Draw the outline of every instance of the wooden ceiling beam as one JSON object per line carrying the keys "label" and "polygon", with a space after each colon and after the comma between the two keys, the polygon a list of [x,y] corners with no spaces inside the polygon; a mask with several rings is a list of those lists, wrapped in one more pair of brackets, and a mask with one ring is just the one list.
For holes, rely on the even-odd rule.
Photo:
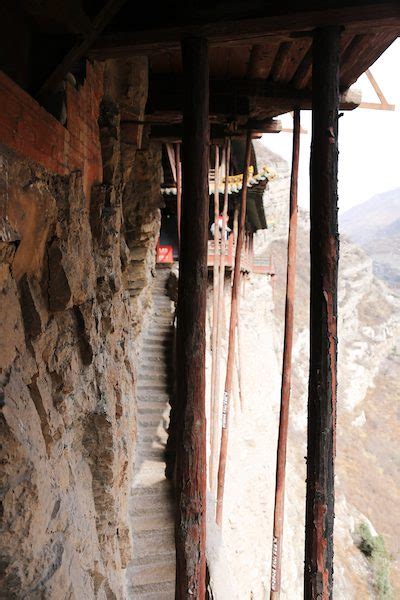
{"label": "wooden ceiling beam", "polygon": [[74,65],[87,54],[88,50],[122,6],[127,0],[108,0],[101,10],[92,21],[90,29],[84,37],[78,40],[64,58],[54,69],[43,83],[38,91],[37,96],[40,98],[49,93],[53,92],[56,87],[63,79]]}
{"label": "wooden ceiling beam", "polygon": [[288,42],[282,43],[274,63],[271,74],[273,81],[278,82],[290,82],[295,74],[298,68],[311,46],[312,38],[311,37],[305,37]]}
{"label": "wooden ceiling beam", "polygon": [[357,80],[359,76],[367,70],[383,53],[393,42],[397,38],[397,34],[381,32],[372,36],[360,35],[356,36],[346,49],[343,55],[342,62],[343,66],[340,73],[340,84],[342,89],[350,87]]}
{"label": "wooden ceiling beam", "polygon": [[303,59],[297,69],[292,80],[292,84],[294,88],[301,90],[305,89],[311,81],[312,69],[312,52],[311,47],[306,53]]}
{"label": "wooden ceiling beam", "polygon": [[[222,140],[228,137],[236,139],[239,138],[245,138],[248,130],[252,131],[255,137],[265,133],[279,133],[282,129],[282,125],[280,120],[267,119],[262,121],[250,120],[246,123],[237,127],[232,128],[227,125],[219,124],[210,124],[210,138],[213,140]],[[167,144],[180,142],[182,139],[182,124],[166,124],[160,125],[156,125],[151,125],[150,133],[150,137]]]}
{"label": "wooden ceiling beam", "polygon": [[279,42],[273,43],[266,44],[257,44],[253,45],[251,50],[247,72],[246,76],[250,79],[267,79],[271,73],[271,69],[275,59],[279,46]]}
{"label": "wooden ceiling beam", "polygon": [[[215,120],[222,122],[227,119],[242,120],[250,119],[265,120],[291,111],[297,107],[306,111],[311,108],[311,92],[307,90],[299,90],[291,86],[256,80],[229,80],[229,86],[226,79],[217,80],[211,79],[210,84],[210,115]],[[183,100],[183,94],[181,86],[181,77],[168,77],[152,78],[149,87],[149,98],[146,112],[149,118],[160,119],[163,114],[170,116],[174,114],[174,121],[182,110]],[[341,110],[352,110],[359,106],[361,99],[361,93],[352,89],[341,95],[340,106]],[[165,84],[169,81],[169,85]]]}
{"label": "wooden ceiling beam", "polygon": [[[258,137],[264,133],[279,133],[282,129],[282,123],[278,120],[270,119],[266,121],[249,121],[245,124],[234,129],[227,127],[229,126],[210,124],[210,139],[214,144],[216,140],[222,141],[228,137],[234,139],[245,138],[249,130],[253,132],[254,137]],[[182,125],[152,125],[150,131],[150,138],[156,140],[165,144],[178,143],[182,141]]]}
{"label": "wooden ceiling beam", "polygon": [[189,22],[183,25],[119,33],[103,36],[94,44],[89,54],[96,59],[114,58],[136,54],[149,54],[180,49],[180,39],[190,36],[205,36],[211,45],[224,45],[259,44],[274,40],[287,41],[293,32],[301,32],[328,25],[342,25],[348,32],[359,33],[371,33],[385,29],[389,32],[398,33],[400,26],[400,10],[397,0],[383,2],[348,5],[344,7],[298,12],[291,11],[285,14],[270,15],[271,8],[267,7],[268,14],[261,14],[257,17],[247,17],[242,13],[233,19],[233,8],[228,18],[216,20],[211,11],[203,18],[203,24]]}

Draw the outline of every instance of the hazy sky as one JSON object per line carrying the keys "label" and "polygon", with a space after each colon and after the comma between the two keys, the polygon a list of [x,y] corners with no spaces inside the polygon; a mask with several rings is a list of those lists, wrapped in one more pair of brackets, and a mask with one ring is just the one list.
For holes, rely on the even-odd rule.
{"label": "hazy sky", "polygon": [[[396,105],[396,112],[391,112],[361,109],[345,112],[339,123],[339,207],[343,211],[368,199],[376,193],[383,192],[400,186],[400,39],[398,39],[371,68],[372,73],[380,86],[388,102]],[[301,135],[299,190],[299,202],[302,207],[309,208],[309,151],[311,139],[311,111],[302,111],[301,117],[302,125],[309,133]],[[291,133],[282,132],[278,134],[268,134],[263,136],[263,142],[272,150],[291,161]],[[354,86],[362,90],[364,101],[378,101],[374,91],[365,75],[362,75]],[[292,125],[291,115],[281,116],[284,128]]]}

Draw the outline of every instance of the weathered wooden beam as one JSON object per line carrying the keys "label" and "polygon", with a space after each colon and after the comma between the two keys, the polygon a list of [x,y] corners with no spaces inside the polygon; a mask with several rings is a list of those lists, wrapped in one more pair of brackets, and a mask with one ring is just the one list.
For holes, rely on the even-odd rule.
{"label": "weathered wooden beam", "polygon": [[279,51],[275,59],[271,73],[272,79],[277,82],[290,82],[296,71],[311,45],[311,38],[307,36],[302,38],[288,42],[283,42],[280,46]]}
{"label": "weathered wooden beam", "polygon": [[293,77],[292,81],[292,85],[297,89],[303,89],[307,87],[310,81],[312,72],[312,53],[311,49],[309,49],[298,67]]}
{"label": "weathered wooden beam", "polygon": [[[278,100],[273,98],[267,98],[260,96],[254,96],[249,98],[249,111],[250,115],[256,118],[264,118],[271,117],[290,112],[297,106],[304,110],[310,110],[312,106],[311,96],[306,95],[297,99],[294,96],[289,100],[283,98]],[[351,89],[341,94],[339,106],[342,111],[353,110],[360,105],[362,96],[360,90]]]}
{"label": "weathered wooden beam", "polygon": [[88,50],[99,36],[110,21],[127,0],[108,0],[101,10],[96,16],[87,32],[83,38],[79,39],[63,59],[55,68],[43,83],[39,89],[37,95],[40,98],[46,94],[51,93],[70,70],[80,59],[86,55]]}
{"label": "weathered wooden beam", "polygon": [[177,175],[176,179],[177,201],[177,219],[178,241],[180,245],[181,220],[182,195],[182,168],[180,154],[181,143],[175,143],[175,153],[176,173]]}
{"label": "weathered wooden beam", "polygon": [[216,480],[216,468],[215,451],[217,431],[213,424],[213,416],[217,410],[218,402],[218,391],[216,387],[217,372],[219,359],[217,347],[218,341],[218,330],[220,326],[220,318],[218,302],[219,294],[219,272],[220,264],[219,255],[220,241],[219,218],[220,211],[219,206],[219,183],[220,179],[219,150],[219,146],[215,144],[215,161],[214,184],[214,236],[213,285],[213,307],[212,322],[211,343],[212,357],[210,401],[210,414],[209,418],[210,424],[210,446],[209,469],[209,485],[211,490],[215,490]]}
{"label": "weathered wooden beam", "polygon": [[388,32],[384,30],[371,36],[363,35],[357,35],[345,50],[341,61],[342,65],[340,75],[340,85],[342,89],[347,88],[355,82],[361,74],[365,72],[383,53],[393,42],[397,38],[398,32]]}
{"label": "weathered wooden beam", "polygon": [[311,600],[331,600],[333,593],[333,537],[334,515],[334,472],[335,450],[337,371],[337,310],[339,242],[338,233],[338,204],[337,189],[338,143],[339,72],[340,30],[337,26],[315,30],[313,44],[313,95],[310,202],[311,229],[310,236],[311,267],[310,302],[310,354],[307,453],[307,477],[304,586],[304,597]]}
{"label": "weathered wooden beam", "polygon": [[293,131],[293,145],[290,192],[289,213],[289,227],[288,234],[285,320],[280,411],[279,428],[277,455],[274,515],[271,572],[271,587],[270,596],[271,600],[279,600],[281,587],[281,571],[284,513],[287,441],[289,421],[289,409],[291,386],[291,376],[294,316],[296,269],[297,214],[298,210],[297,199],[300,140],[300,112],[297,108],[294,112]]}
{"label": "weathered wooden beam", "polygon": [[386,103],[362,102],[361,102],[359,106],[359,108],[367,109],[371,110],[390,111],[395,111],[397,106],[392,104]]}
{"label": "weathered wooden beam", "polygon": [[183,120],[182,171],[182,209],[179,282],[177,313],[177,412],[179,416],[176,467],[176,600],[204,599],[206,570],[205,547],[206,521],[206,425],[205,402],[205,334],[207,275],[207,251],[209,196],[208,187],[209,157],[209,120],[208,115],[209,95],[208,46],[206,40],[199,38],[189,38],[182,41],[182,54],[185,84]]}
{"label": "weathered wooden beam", "polygon": [[266,79],[269,77],[279,46],[278,42],[275,43],[263,44],[258,43],[253,46],[250,55],[246,77],[250,79]]}
{"label": "weathered wooden beam", "polygon": [[[243,116],[247,115],[251,118],[261,120],[291,111],[296,106],[303,110],[311,109],[312,98],[310,89],[298,89],[290,85],[268,81],[251,79],[211,79],[210,84],[210,113],[222,117],[228,115]],[[182,76],[165,76],[151,77],[149,91],[148,112],[155,111],[159,114],[164,112],[180,112],[182,105]],[[362,100],[359,92],[355,90],[348,90],[340,99],[340,110],[354,110]]]}
{"label": "weathered wooden beam", "polygon": [[[234,129],[230,129],[227,124],[223,125],[210,124],[210,139],[215,143],[219,140],[229,137],[236,139],[246,137],[248,129],[251,129],[255,135],[266,133],[279,133],[282,128],[281,120],[275,120],[270,119],[262,121],[256,120],[250,120],[243,124],[238,126]],[[152,139],[156,139],[165,143],[172,143],[182,141],[183,129],[181,124],[166,125],[151,125],[150,136]]]}
{"label": "weathered wooden beam", "polygon": [[219,392],[220,388],[220,360],[222,341],[222,336],[225,320],[224,294],[225,278],[226,232],[228,217],[229,189],[230,160],[231,148],[231,141],[228,137],[225,141],[224,154],[224,199],[222,217],[223,217],[222,226],[219,259],[219,275],[218,296],[217,309],[219,317],[217,322],[216,349],[216,366],[214,394],[215,394],[214,405],[210,415],[210,474],[211,490],[215,492],[216,476],[216,469],[218,458],[218,435],[221,405]]}
{"label": "weathered wooden beam", "polygon": [[241,257],[244,242],[247,198],[247,185],[250,162],[252,144],[251,139],[251,132],[249,131],[247,136],[245,158],[243,169],[243,179],[239,222],[235,254],[231,295],[231,306],[229,328],[228,351],[224,392],[222,415],[221,440],[218,473],[216,519],[217,525],[222,526],[223,504],[228,445],[229,423],[229,414],[232,391],[233,375],[235,356],[235,335],[238,313],[237,309],[238,303],[238,295],[240,291]]}
{"label": "weathered wooden beam", "polygon": [[260,10],[260,3],[257,4],[257,17],[250,15],[254,9],[248,2],[248,13],[244,12],[241,4],[236,17],[233,6],[229,5],[226,15],[216,17],[215,8],[207,14],[203,11],[201,23],[197,15],[194,19],[195,23],[190,23],[190,10],[187,14],[188,22],[182,25],[134,31],[103,36],[89,52],[92,57],[100,60],[138,54],[149,54],[179,49],[179,41],[183,36],[194,35],[201,35],[207,38],[212,45],[223,45],[260,44],[272,39],[277,42],[277,35],[286,36],[292,32],[311,30],[316,27],[331,25],[341,25],[352,31],[366,32],[385,28],[399,31],[400,19],[398,3],[394,0],[386,2],[356,3],[344,6],[322,10],[295,10],[288,8],[286,13],[282,9],[281,14],[271,15],[271,6],[266,7],[264,12]]}

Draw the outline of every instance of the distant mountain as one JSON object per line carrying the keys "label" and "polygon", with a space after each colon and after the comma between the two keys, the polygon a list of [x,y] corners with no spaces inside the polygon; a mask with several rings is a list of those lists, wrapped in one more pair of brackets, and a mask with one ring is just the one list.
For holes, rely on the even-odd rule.
{"label": "distant mountain", "polygon": [[345,212],[340,219],[340,230],[354,243],[360,246],[372,258],[374,274],[393,287],[400,288],[400,187],[393,190],[374,196],[367,201]]}

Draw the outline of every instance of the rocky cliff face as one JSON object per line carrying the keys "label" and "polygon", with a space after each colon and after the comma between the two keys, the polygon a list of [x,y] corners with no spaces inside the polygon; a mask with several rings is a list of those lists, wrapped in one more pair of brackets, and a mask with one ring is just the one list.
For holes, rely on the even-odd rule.
{"label": "rocky cliff face", "polygon": [[[342,239],[340,274],[339,368],[335,542],[335,594],[340,598],[352,599],[390,597],[379,595],[371,564],[358,549],[357,528],[364,521],[382,535],[392,556],[398,557],[398,507],[395,499],[399,496],[397,439],[399,434],[399,421],[396,406],[399,390],[394,374],[398,365],[400,326],[400,298],[375,276],[371,259],[358,247]],[[280,182],[274,181],[269,184],[265,200],[271,229],[258,235],[255,252],[273,254],[276,276],[271,280],[264,276],[251,276],[246,283],[240,311],[240,350],[241,378],[236,377],[236,397],[231,418],[223,532],[215,528],[213,519],[214,499],[209,500],[209,555],[216,598],[251,598],[263,600],[269,592],[276,449],[280,394],[287,237],[288,169],[283,160],[271,155],[283,175]],[[298,241],[298,267],[292,389],[286,489],[282,597],[293,600],[302,596],[304,541],[306,426],[309,333],[308,322],[309,258],[308,216],[301,214]],[[392,585],[399,590],[398,560],[392,562]],[[226,287],[226,305],[229,310],[229,286]],[[383,498],[388,510],[382,511]]]}
{"label": "rocky cliff face", "polygon": [[399,266],[400,250],[400,188],[392,190],[375,196],[367,201],[345,212],[340,219],[341,231],[347,235],[351,241],[359,246],[372,258],[374,273],[377,277],[392,287],[400,289],[400,270]]}
{"label": "rocky cliff face", "polygon": [[[90,108],[102,158],[102,182],[93,186],[89,197],[79,170],[62,176],[52,174],[43,167],[2,147],[0,158],[1,217],[0,278],[2,317],[0,325],[1,471],[2,502],[1,525],[1,599],[24,598],[112,599],[124,597],[124,570],[131,556],[131,538],[127,518],[127,497],[131,480],[136,430],[136,360],[139,329],[149,302],[156,239],[159,227],[159,148],[150,144],[138,160],[131,141],[125,145],[120,122],[120,108],[111,89],[119,66],[107,65],[105,96]],[[126,92],[144,106],[146,95],[140,76],[131,80]],[[146,64],[130,65],[146,79]],[[132,190],[131,177],[140,179],[141,188]],[[136,245],[141,247],[140,257],[129,253]],[[137,291],[131,300],[128,282]],[[123,162],[129,161],[129,169],[124,169]]]}

